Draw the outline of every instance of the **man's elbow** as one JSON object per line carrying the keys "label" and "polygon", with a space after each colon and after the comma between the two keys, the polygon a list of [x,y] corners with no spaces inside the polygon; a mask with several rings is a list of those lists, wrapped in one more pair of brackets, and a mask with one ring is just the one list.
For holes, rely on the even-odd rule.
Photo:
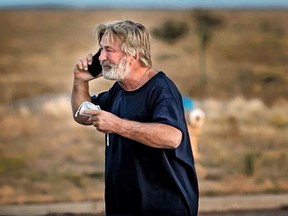
{"label": "man's elbow", "polygon": [[75,122],[79,123],[77,124],[86,125],[90,125],[93,123],[89,122],[88,118],[83,116],[84,117],[80,116],[74,117],[76,116],[73,117],[73,118]]}
{"label": "man's elbow", "polygon": [[177,130],[173,135],[173,136],[171,144],[171,148],[174,149],[178,148],[181,143],[183,135],[181,131],[177,129]]}

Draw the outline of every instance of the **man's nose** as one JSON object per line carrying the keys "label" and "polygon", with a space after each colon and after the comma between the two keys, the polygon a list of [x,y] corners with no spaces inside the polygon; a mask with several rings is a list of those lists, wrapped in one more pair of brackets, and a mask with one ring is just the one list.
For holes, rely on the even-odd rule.
{"label": "man's nose", "polygon": [[107,60],[107,56],[105,50],[103,49],[101,49],[99,59],[99,61],[103,61]]}

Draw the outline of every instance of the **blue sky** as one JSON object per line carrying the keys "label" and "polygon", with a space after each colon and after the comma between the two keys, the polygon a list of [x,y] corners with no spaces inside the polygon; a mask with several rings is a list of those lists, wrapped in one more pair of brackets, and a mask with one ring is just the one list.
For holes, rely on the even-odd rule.
{"label": "blue sky", "polygon": [[0,0],[0,7],[28,6],[43,5],[62,5],[66,6],[79,8],[94,7],[118,7],[133,8],[137,7],[154,8],[182,8],[205,7],[224,7],[237,8],[241,7],[248,8],[272,8],[288,8],[288,0],[139,0],[89,0]]}

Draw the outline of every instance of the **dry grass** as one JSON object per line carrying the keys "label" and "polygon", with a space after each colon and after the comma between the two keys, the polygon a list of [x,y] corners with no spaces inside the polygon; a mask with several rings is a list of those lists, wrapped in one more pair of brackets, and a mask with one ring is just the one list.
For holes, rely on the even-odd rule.
{"label": "dry grass", "polygon": [[[287,149],[288,111],[287,66],[288,52],[287,29],[288,19],[287,11],[216,11],[210,12],[222,18],[225,24],[223,29],[216,31],[208,47],[207,60],[208,88],[204,100],[198,99],[198,44],[196,35],[192,30],[194,26],[191,11],[112,11],[21,10],[17,11],[0,11],[0,25],[1,29],[0,42],[0,84],[1,88],[0,97],[0,203],[46,202],[97,199],[103,199],[103,188],[104,152],[103,135],[92,128],[78,125],[72,120],[69,102],[74,62],[88,52],[93,52],[96,48],[93,37],[93,29],[97,23],[117,19],[128,18],[142,22],[151,29],[170,19],[187,22],[190,27],[189,35],[174,44],[167,44],[154,38],[152,46],[155,67],[164,71],[174,80],[183,94],[192,96],[205,111],[207,115],[207,120],[199,142],[201,157],[198,167],[200,175],[200,192],[207,195],[224,194],[276,192],[288,192],[288,156]],[[112,82],[97,79],[91,86],[93,92],[108,88]]]}

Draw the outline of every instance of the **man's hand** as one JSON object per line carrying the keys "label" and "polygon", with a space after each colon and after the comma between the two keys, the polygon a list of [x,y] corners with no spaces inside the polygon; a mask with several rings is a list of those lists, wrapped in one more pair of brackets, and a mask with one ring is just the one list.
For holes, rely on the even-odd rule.
{"label": "man's hand", "polygon": [[82,113],[93,115],[87,120],[99,131],[105,133],[116,133],[120,125],[120,118],[113,114],[112,113],[101,110],[86,110]]}
{"label": "man's hand", "polygon": [[89,72],[88,69],[88,65],[91,65],[93,60],[93,55],[91,53],[86,56],[86,57],[79,60],[77,62],[74,68],[74,77],[77,79],[84,81],[89,81],[99,77],[103,75],[101,74],[100,73],[97,77],[93,77]]}

